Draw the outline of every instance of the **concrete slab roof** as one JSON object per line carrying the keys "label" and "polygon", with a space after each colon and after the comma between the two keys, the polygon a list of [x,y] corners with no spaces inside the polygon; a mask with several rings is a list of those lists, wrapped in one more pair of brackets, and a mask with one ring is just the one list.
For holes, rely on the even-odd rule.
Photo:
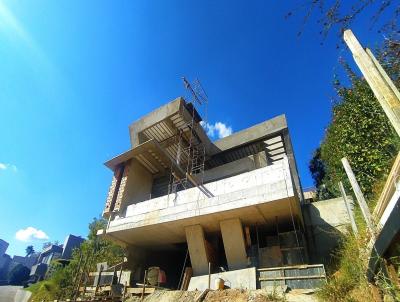
{"label": "concrete slab roof", "polygon": [[286,116],[283,114],[258,124],[235,133],[231,135],[221,139],[214,142],[214,144],[220,151],[224,151],[233,148],[253,142],[272,135],[281,131],[287,129],[287,125]]}
{"label": "concrete slab roof", "polygon": [[107,167],[114,171],[118,165],[122,164],[134,158],[140,162],[150,173],[155,174],[159,173],[164,172],[164,170],[171,167],[171,163],[174,171],[179,173],[182,177],[185,173],[168,154],[164,150],[155,140],[151,139],[123,153],[104,163]]}
{"label": "concrete slab roof", "polygon": [[[200,125],[201,118],[193,104],[187,102],[181,97],[179,97],[174,100],[164,105],[144,116],[130,125],[129,129],[132,148],[149,139],[155,139],[160,143],[168,140],[176,136],[181,130],[184,134],[188,134],[192,128],[193,129],[194,137],[197,141],[196,143],[203,143],[208,153],[213,153],[213,146],[209,138],[206,134],[204,130]],[[188,126],[192,119],[194,119],[194,125]]]}

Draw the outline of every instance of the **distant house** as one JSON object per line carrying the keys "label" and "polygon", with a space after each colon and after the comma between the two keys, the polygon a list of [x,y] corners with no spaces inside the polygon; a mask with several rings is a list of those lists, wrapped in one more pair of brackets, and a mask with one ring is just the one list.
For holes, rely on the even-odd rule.
{"label": "distant house", "polygon": [[5,253],[9,245],[9,243],[4,240],[0,239],[0,257],[2,257]]}
{"label": "distant house", "polygon": [[10,256],[9,255],[5,253],[9,245],[8,242],[4,241],[5,240],[0,239],[0,285],[8,284],[7,283],[7,276],[11,262],[12,261]]}
{"label": "distant house", "polygon": [[74,249],[79,247],[84,241],[84,240],[82,237],[69,234],[66,238],[63,245],[63,251],[61,257],[63,259],[69,259],[72,257],[72,253]]}
{"label": "distant house", "polygon": [[43,280],[46,274],[48,268],[52,260],[60,259],[63,251],[63,249],[61,246],[52,244],[43,249],[43,250],[40,255],[37,263],[31,268],[30,277],[30,283],[35,283],[35,282]]}
{"label": "distant house", "polygon": [[43,249],[36,264],[32,268],[30,274],[30,278],[29,283],[34,283],[43,280],[48,272],[50,263],[54,260],[60,259],[65,260],[71,259],[73,250],[81,245],[84,241],[84,239],[78,236],[68,235],[65,240],[63,245],[55,245],[53,244]]}
{"label": "distant house", "polygon": [[10,270],[19,264],[20,264],[30,269],[31,269],[33,265],[37,262],[39,255],[38,253],[34,253],[28,256],[20,256],[14,255],[14,257],[12,259],[12,263],[10,269]]}

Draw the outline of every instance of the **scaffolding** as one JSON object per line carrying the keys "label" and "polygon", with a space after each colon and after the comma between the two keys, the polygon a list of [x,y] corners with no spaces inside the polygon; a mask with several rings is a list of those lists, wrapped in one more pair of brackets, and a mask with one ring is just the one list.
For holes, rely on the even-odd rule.
{"label": "scaffolding", "polygon": [[[168,194],[175,194],[179,191],[193,187],[197,187],[207,196],[211,195],[203,185],[204,172],[206,156],[206,148],[197,133],[198,128],[207,123],[207,114],[208,98],[198,79],[190,83],[184,76],[182,80],[187,93],[185,98],[188,111],[190,112],[191,117],[183,129],[179,129],[176,136],[177,142],[177,151],[174,160],[176,165],[181,169],[183,176],[175,172],[171,165],[170,184],[169,182]],[[201,120],[198,109],[204,114]]]}

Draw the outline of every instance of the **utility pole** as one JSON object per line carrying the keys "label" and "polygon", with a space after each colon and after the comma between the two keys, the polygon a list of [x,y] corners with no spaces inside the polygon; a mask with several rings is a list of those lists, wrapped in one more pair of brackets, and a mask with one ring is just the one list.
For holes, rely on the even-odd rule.
{"label": "utility pole", "polygon": [[367,204],[365,200],[364,196],[361,190],[353,172],[349,163],[346,157],[345,157],[341,159],[343,165],[346,173],[348,177],[353,190],[360,207],[365,220],[370,231],[373,236],[374,236],[375,232],[374,233],[375,228],[373,222],[372,217]]}
{"label": "utility pole", "polygon": [[400,94],[394,84],[369,49],[364,50],[360,43],[354,35],[351,30],[345,30],[343,36],[345,41],[352,53],[355,61],[365,78],[375,95],[398,135],[400,136]]}
{"label": "utility pole", "polygon": [[338,185],[341,192],[342,197],[346,206],[347,211],[350,221],[353,232],[356,235],[358,235],[358,231],[353,214],[351,210],[349,202],[348,202],[346,193],[343,185],[341,181],[339,181]]}

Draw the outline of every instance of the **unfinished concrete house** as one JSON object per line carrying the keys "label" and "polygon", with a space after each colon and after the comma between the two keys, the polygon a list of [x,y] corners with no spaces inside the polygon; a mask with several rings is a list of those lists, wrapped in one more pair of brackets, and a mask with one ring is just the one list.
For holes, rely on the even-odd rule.
{"label": "unfinished concrete house", "polygon": [[[104,163],[114,173],[103,215],[109,222],[107,228],[98,232],[128,249],[128,265],[134,280],[143,282],[144,271],[150,267],[158,267],[166,273],[165,286],[171,288],[202,289],[207,287],[209,269],[213,280],[217,276],[228,276],[230,287],[253,288],[271,285],[285,280],[275,276],[287,276],[283,268],[291,269],[296,265],[309,263],[301,207],[303,200],[302,191],[285,116],[281,115],[213,142],[209,139],[202,126],[202,119],[192,102],[177,98],[140,119],[129,126],[131,149]],[[323,266],[310,266],[317,271],[312,274],[318,282],[318,276],[323,276]],[[185,274],[192,276],[184,287]]]}

